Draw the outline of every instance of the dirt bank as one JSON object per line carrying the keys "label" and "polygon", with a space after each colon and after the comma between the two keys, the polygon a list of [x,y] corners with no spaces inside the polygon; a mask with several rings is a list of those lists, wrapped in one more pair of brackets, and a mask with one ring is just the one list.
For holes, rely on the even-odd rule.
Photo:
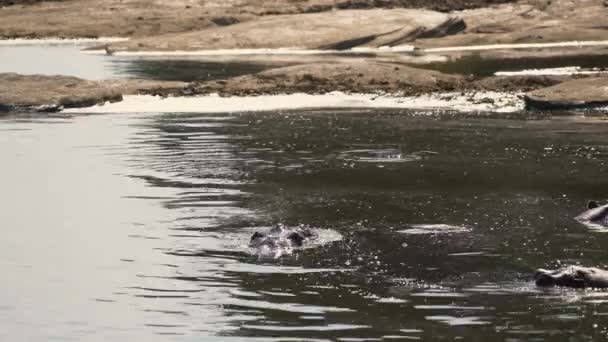
{"label": "dirt bank", "polygon": [[83,80],[78,78],[65,76],[45,76],[37,75],[27,76],[10,73],[0,74],[0,112],[27,110],[57,111],[62,108],[85,107],[110,101],[111,102],[122,101],[122,95],[146,93],[173,92],[178,91],[186,85],[181,82],[165,82],[134,80],[92,81]]}

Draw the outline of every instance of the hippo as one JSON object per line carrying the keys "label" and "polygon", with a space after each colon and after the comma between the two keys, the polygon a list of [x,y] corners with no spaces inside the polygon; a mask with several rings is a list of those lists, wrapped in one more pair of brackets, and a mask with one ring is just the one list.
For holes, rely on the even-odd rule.
{"label": "hippo", "polygon": [[537,270],[534,278],[537,286],[544,287],[558,286],[576,288],[608,288],[608,271],[592,267],[572,266],[567,266],[556,270],[549,270],[541,269]]}
{"label": "hippo", "polygon": [[575,217],[576,220],[586,225],[600,227],[608,227],[608,204],[602,205],[601,206],[595,201],[589,201],[587,205],[588,209],[579,215]]}
{"label": "hippo", "polygon": [[313,239],[318,237],[317,233],[310,228],[302,226],[292,229],[288,228],[280,223],[267,232],[264,233],[256,231],[251,237],[249,243],[249,247],[254,249],[256,254],[259,256],[271,256],[277,258],[285,254],[291,254],[294,249],[303,247],[306,241]]}

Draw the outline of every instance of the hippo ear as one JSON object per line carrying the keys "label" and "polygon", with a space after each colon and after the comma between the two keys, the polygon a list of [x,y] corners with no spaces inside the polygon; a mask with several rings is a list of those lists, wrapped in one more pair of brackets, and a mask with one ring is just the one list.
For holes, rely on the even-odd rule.
{"label": "hippo ear", "polygon": [[297,232],[292,232],[286,237],[292,241],[294,246],[301,247],[305,238],[299,233]]}
{"label": "hippo ear", "polygon": [[588,209],[593,209],[599,207],[599,205],[596,200],[593,200],[589,201],[587,205]]}
{"label": "hippo ear", "polygon": [[251,237],[251,240],[253,240],[265,237],[266,235],[262,233],[256,231]]}

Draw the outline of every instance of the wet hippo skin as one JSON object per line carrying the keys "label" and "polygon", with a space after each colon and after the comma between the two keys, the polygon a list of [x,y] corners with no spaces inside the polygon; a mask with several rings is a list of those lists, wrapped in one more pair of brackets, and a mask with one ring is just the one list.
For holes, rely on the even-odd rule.
{"label": "wet hippo skin", "polygon": [[608,288],[608,271],[597,268],[577,266],[568,266],[555,270],[538,269],[535,275],[535,281],[537,286],[546,287],[555,286],[559,286],[577,288]]}
{"label": "wet hippo skin", "polygon": [[249,247],[254,248],[257,255],[270,254],[275,255],[275,257],[292,252],[294,248],[303,247],[306,241],[316,237],[317,235],[313,230],[303,227],[299,227],[295,229],[290,229],[282,225],[277,225],[267,232],[260,232],[256,231],[251,237],[249,244]]}
{"label": "wet hippo skin", "polygon": [[591,201],[587,205],[588,209],[579,215],[574,218],[581,223],[608,227],[608,204],[604,205],[600,205],[595,201]]}

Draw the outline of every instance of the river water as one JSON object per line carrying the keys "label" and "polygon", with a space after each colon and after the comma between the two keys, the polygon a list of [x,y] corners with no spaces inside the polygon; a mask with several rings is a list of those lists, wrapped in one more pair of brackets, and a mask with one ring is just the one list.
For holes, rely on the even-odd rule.
{"label": "river water", "polygon": [[[377,109],[210,113],[125,113],[79,116],[17,116],[0,118],[0,195],[2,238],[0,242],[0,341],[168,341],[250,341],[378,341],[382,340],[563,341],[599,340],[608,337],[608,292],[537,288],[531,279],[535,268],[574,264],[608,267],[608,234],[590,230],[573,220],[589,199],[606,200],[608,144],[608,120],[579,115],[538,120],[482,118],[464,114],[440,115],[419,111]],[[36,46],[0,48],[0,72],[61,73],[92,79],[112,77],[183,78],[182,73],[205,79],[249,72],[260,65],[204,64],[194,61],[118,60],[113,57],[79,56],[76,47],[43,47],[47,57],[37,64],[27,60]],[[276,224],[308,225],[333,233],[319,245],[275,260],[257,259],[246,246],[252,233]]]}
{"label": "river water", "polygon": [[[11,117],[0,120],[0,154],[5,162],[0,170],[3,237],[0,241],[0,271],[4,275],[0,293],[0,341],[66,340],[264,340],[370,341],[401,339],[487,341],[545,340],[550,341],[595,340],[606,337],[608,324],[608,292],[535,288],[531,278],[534,268],[561,264],[608,265],[605,248],[608,234],[589,230],[572,219],[590,198],[605,199],[608,144],[608,124],[602,120],[576,117],[539,120],[460,119],[416,115],[388,110],[306,111],[215,114],[113,114],[81,117]],[[340,239],[275,260],[258,260],[246,247],[250,234],[279,222],[289,225],[306,224],[340,233]]]}
{"label": "river water", "polygon": [[28,75],[35,74],[73,76],[91,80],[98,80],[118,78],[130,78],[179,81],[212,80],[258,72],[278,64],[274,62],[236,62],[229,60],[204,60],[186,57],[166,58],[145,57],[133,58],[82,53],[80,50],[91,46],[90,44],[68,44],[48,45],[44,44],[20,45],[0,45],[0,73],[11,72]]}

